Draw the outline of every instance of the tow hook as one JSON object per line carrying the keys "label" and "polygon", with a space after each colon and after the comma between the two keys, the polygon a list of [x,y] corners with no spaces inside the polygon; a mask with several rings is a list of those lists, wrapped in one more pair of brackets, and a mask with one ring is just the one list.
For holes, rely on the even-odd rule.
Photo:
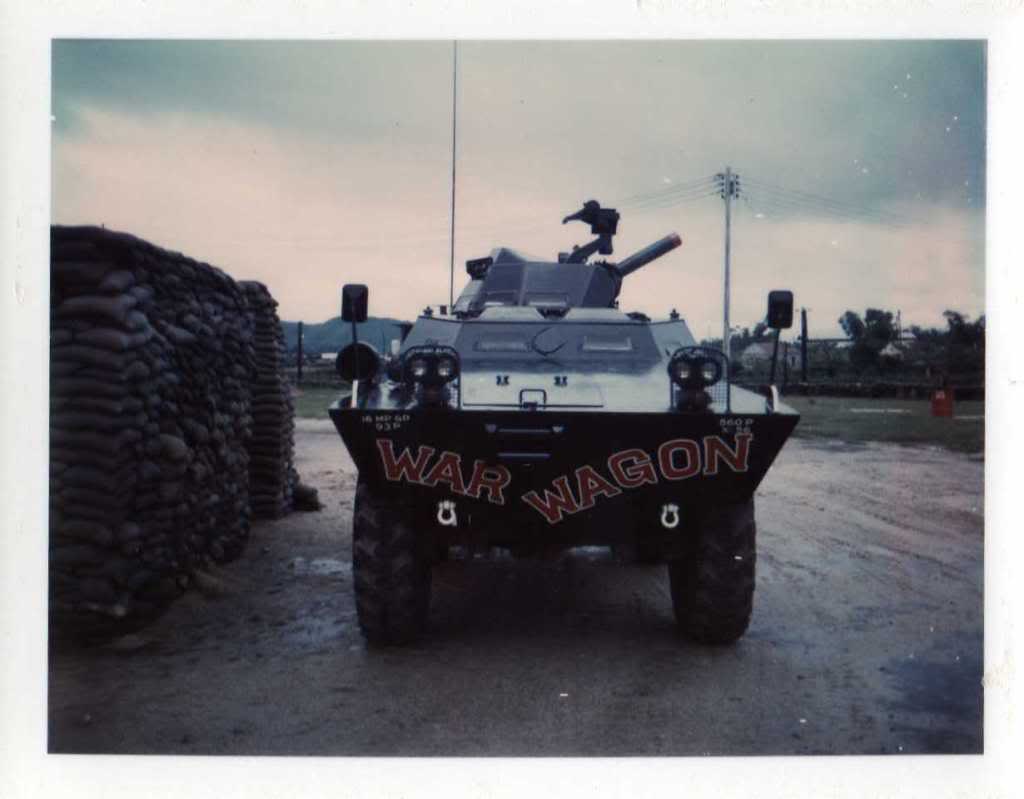
{"label": "tow hook", "polygon": [[661,524],[666,529],[675,529],[679,524],[679,509],[677,505],[673,503],[668,503],[662,506],[661,519]]}
{"label": "tow hook", "polygon": [[441,500],[438,504],[437,521],[443,526],[457,526],[457,519],[454,500]]}

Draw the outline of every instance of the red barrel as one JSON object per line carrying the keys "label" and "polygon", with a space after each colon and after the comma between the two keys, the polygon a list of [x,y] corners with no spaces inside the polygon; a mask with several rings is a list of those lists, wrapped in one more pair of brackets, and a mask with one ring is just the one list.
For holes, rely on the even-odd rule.
{"label": "red barrel", "polygon": [[954,405],[953,396],[953,390],[949,388],[943,388],[935,391],[932,396],[931,403],[931,416],[952,418]]}

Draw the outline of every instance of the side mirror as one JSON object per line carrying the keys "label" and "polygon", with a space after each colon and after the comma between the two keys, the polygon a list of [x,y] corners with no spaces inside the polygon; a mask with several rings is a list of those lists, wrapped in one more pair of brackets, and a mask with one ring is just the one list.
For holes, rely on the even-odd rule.
{"label": "side mirror", "polygon": [[359,323],[366,321],[368,309],[368,289],[366,285],[360,284],[345,284],[342,290],[342,321]]}
{"label": "side mirror", "polygon": [[791,328],[793,321],[793,292],[786,290],[774,290],[769,292],[768,299],[767,324],[769,328],[778,330]]}

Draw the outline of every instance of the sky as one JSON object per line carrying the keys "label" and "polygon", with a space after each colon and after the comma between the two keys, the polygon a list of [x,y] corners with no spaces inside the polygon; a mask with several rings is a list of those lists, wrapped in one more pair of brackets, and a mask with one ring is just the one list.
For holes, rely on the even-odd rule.
{"label": "sky", "polygon": [[[837,320],[844,311],[877,307],[901,312],[904,325],[940,326],[947,308],[976,317],[984,312],[985,232],[986,52],[981,41],[674,41],[644,42],[462,42],[458,43],[455,253],[456,293],[466,280],[464,262],[504,245],[547,259],[590,238],[588,227],[560,221],[591,198],[622,213],[613,259],[619,259],[672,231],[680,233],[684,246],[626,279],[620,306],[661,318],[677,307],[698,337],[721,336],[724,205],[710,180],[728,166],[740,176],[740,195],[732,207],[732,325],[751,326],[764,317],[766,292],[788,287],[808,313],[811,337],[842,335]],[[407,318],[448,300],[453,50],[452,42],[55,40],[52,51],[52,221],[57,224],[104,224],[219,266],[236,278],[262,280],[278,300],[281,318],[317,323],[338,314],[342,283],[368,283],[371,315]]]}

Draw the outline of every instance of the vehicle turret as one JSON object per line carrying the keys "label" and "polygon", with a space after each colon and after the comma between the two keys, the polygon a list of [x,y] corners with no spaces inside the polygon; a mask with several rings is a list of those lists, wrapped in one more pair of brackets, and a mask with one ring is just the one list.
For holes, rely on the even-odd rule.
{"label": "vehicle turret", "polygon": [[476,316],[489,306],[528,306],[537,308],[547,315],[560,315],[575,307],[614,308],[623,278],[679,246],[682,238],[673,233],[644,248],[617,264],[606,261],[587,262],[592,254],[610,255],[613,251],[612,238],[616,233],[620,214],[614,209],[601,207],[598,202],[591,200],[575,213],[565,217],[562,222],[580,221],[590,224],[594,240],[567,253],[560,253],[557,261],[536,260],[504,247],[493,250],[490,256],[467,261],[466,267],[471,279],[452,309],[457,316]]}

